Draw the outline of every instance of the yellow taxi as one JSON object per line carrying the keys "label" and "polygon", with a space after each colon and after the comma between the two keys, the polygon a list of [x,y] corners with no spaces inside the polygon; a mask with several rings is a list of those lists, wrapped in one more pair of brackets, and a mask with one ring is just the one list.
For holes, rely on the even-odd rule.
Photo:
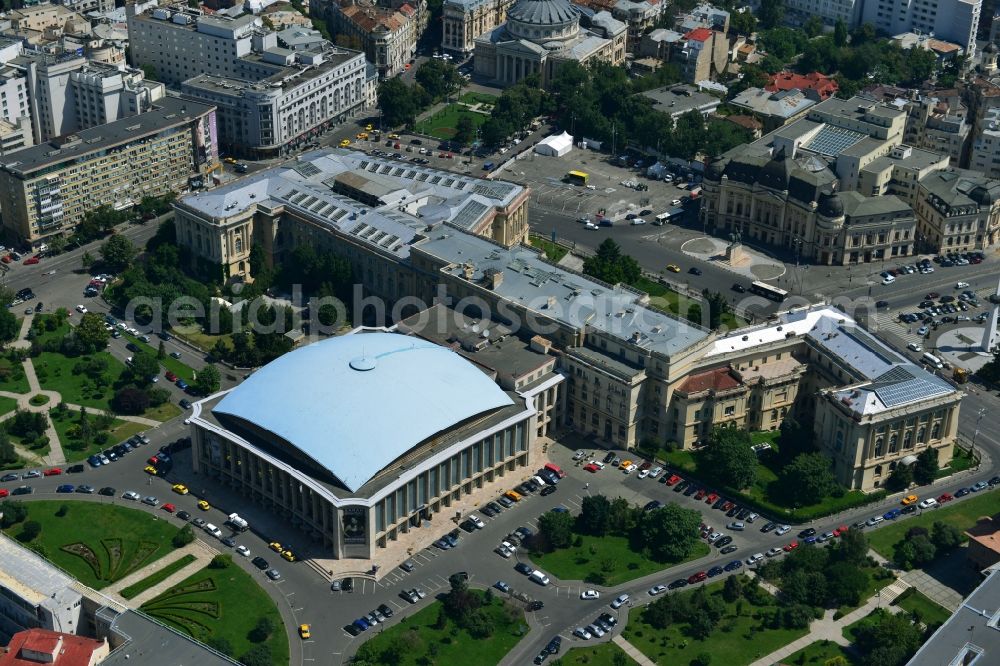
{"label": "yellow taxi", "polygon": [[666,268],[667,271],[675,273],[679,273],[681,271],[680,267],[674,264],[669,264]]}
{"label": "yellow taxi", "polygon": [[297,558],[295,557],[294,553],[290,550],[284,550],[280,553],[282,558],[289,562],[295,562]]}
{"label": "yellow taxi", "polygon": [[366,131],[370,132],[373,130],[373,126],[371,124],[367,124],[365,128]]}
{"label": "yellow taxi", "polygon": [[172,490],[176,493],[181,495],[185,495],[189,493],[189,488],[182,484],[176,484],[172,486]]}
{"label": "yellow taxi", "polygon": [[209,503],[205,500],[200,500],[198,503],[198,508],[204,511],[208,511],[211,508]]}
{"label": "yellow taxi", "polygon": [[400,138],[398,134],[392,133],[388,135],[388,138],[391,139],[397,140]]}
{"label": "yellow taxi", "polygon": [[356,135],[356,139],[362,140],[366,140],[369,138],[369,134],[366,132],[361,132]]}
{"label": "yellow taxi", "polygon": [[282,548],[281,544],[278,542],[273,542],[269,543],[269,548],[274,551],[278,553],[281,553],[283,549]]}
{"label": "yellow taxi", "polygon": [[344,148],[350,146],[351,142],[349,139],[344,139],[340,141],[339,146],[339,147]]}
{"label": "yellow taxi", "polygon": [[232,157],[226,157],[225,159],[224,157],[224,162],[228,163],[229,164],[234,164],[238,161]]}
{"label": "yellow taxi", "polygon": [[503,495],[512,501],[517,502],[521,500],[522,496],[518,493],[512,490],[507,491]]}
{"label": "yellow taxi", "polygon": [[902,499],[902,503],[904,506],[908,506],[917,502],[919,498],[915,495],[911,494]]}
{"label": "yellow taxi", "polygon": [[301,624],[298,629],[300,637],[303,639],[311,639],[311,629],[309,624]]}
{"label": "yellow taxi", "polygon": [[148,466],[145,466],[144,470],[147,474],[156,475],[157,475],[157,470],[154,466],[150,465],[146,465]]}

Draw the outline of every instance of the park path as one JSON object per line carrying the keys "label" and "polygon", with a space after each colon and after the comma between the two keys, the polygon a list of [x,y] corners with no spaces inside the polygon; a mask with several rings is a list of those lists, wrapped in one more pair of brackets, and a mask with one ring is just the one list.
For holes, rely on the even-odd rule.
{"label": "park path", "polygon": [[[218,552],[212,549],[199,538],[191,543],[178,549],[105,588],[102,593],[116,601],[132,608],[137,608],[147,601],[154,598],[207,566]],[[195,560],[169,576],[164,580],[129,600],[120,596],[120,591],[163,569],[188,554],[194,556]]]}
{"label": "park path", "polygon": [[612,639],[612,642],[619,646],[627,655],[641,666],[656,666],[654,661],[650,659],[637,648],[619,634]]}
{"label": "park path", "polygon": [[[162,424],[158,421],[144,417],[116,414],[111,414],[115,419],[132,422],[153,428]],[[70,403],[65,404],[72,411],[78,412],[82,408],[86,408],[90,414],[101,413],[102,410],[92,407],[88,407]]]}
{"label": "park path", "polygon": [[827,640],[846,647],[851,644],[843,635],[843,629],[855,622],[865,617],[878,608],[885,608],[888,612],[897,613],[901,608],[890,604],[911,585],[902,580],[897,580],[870,597],[866,603],[837,620],[832,619],[836,611],[827,610],[822,619],[812,622],[808,633],[802,637],[753,662],[750,666],[771,666],[780,662],[796,652],[817,641]]}

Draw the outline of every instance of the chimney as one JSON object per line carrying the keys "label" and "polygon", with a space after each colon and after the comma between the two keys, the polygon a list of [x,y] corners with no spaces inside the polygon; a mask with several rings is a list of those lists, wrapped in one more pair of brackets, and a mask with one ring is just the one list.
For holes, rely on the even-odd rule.
{"label": "chimney", "polygon": [[475,270],[474,264],[467,262],[463,265],[463,275],[464,279],[468,280],[472,280]]}
{"label": "chimney", "polygon": [[547,354],[550,350],[553,342],[541,336],[537,335],[530,339],[530,349],[538,353]]}
{"label": "chimney", "polygon": [[491,270],[487,275],[488,285],[491,290],[495,290],[502,284],[503,280],[503,272],[499,270]]}

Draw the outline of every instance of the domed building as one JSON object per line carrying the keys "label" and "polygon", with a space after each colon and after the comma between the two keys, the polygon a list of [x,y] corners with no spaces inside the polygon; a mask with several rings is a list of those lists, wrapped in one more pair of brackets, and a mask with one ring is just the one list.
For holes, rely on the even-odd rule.
{"label": "domed building", "polygon": [[584,63],[594,60],[604,60],[616,65],[624,62],[626,48],[627,26],[604,11],[589,15],[568,0],[518,0],[508,12],[506,22],[477,39],[475,45],[475,74],[500,84],[512,85],[533,74],[538,74],[545,86],[562,62],[573,61]]}

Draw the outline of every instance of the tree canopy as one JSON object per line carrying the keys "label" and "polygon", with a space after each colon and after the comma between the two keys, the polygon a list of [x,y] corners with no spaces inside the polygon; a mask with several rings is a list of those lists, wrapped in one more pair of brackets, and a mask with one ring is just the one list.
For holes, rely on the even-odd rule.
{"label": "tree canopy", "polygon": [[600,244],[595,255],[587,258],[584,262],[583,272],[587,274],[610,284],[624,283],[633,285],[641,276],[641,267],[634,258],[622,252],[620,247],[612,238],[607,238]]}
{"label": "tree canopy", "polygon": [[831,470],[831,462],[826,455],[819,453],[803,453],[796,456],[791,462],[784,466],[780,475],[780,482],[784,491],[795,506],[805,506],[817,503],[834,492],[838,486]]}
{"label": "tree canopy", "polygon": [[699,454],[698,467],[712,478],[735,490],[739,490],[752,486],[756,479],[758,461],[755,453],[752,449],[752,442],[749,432],[742,429],[717,426],[711,432],[708,445]]}
{"label": "tree canopy", "polygon": [[698,540],[699,528],[701,521],[701,514],[696,511],[683,508],[673,502],[652,511],[643,512],[639,520],[638,532],[641,537],[643,549],[652,559],[662,562],[677,561],[689,555]]}

